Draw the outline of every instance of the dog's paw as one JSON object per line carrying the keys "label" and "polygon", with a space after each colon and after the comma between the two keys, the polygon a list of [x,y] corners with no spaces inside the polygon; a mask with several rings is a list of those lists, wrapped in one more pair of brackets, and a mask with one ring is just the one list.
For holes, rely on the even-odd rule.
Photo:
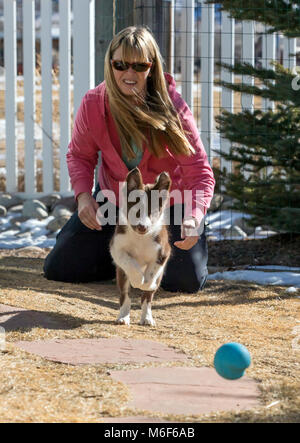
{"label": "dog's paw", "polygon": [[141,325],[154,326],[152,327],[156,326],[155,320],[154,320],[152,316],[146,316],[145,318],[141,318],[140,322],[138,323]]}
{"label": "dog's paw", "polygon": [[145,291],[154,291],[158,289],[158,286],[155,281],[150,281],[148,282],[144,282],[140,289],[144,290]]}
{"label": "dog's paw", "polygon": [[119,316],[116,321],[116,324],[123,325],[130,325],[130,317],[131,316],[127,315],[123,317],[121,316]]}
{"label": "dog's paw", "polygon": [[131,272],[129,276],[129,280],[132,287],[135,288],[141,289],[144,283],[144,276],[142,272],[137,270],[135,270]]}
{"label": "dog's paw", "polygon": [[144,282],[141,289],[142,289],[145,291],[154,291],[158,289],[157,279],[156,276],[153,275],[153,273],[146,272],[145,275]]}
{"label": "dog's paw", "polygon": [[153,269],[153,267],[149,267],[151,268],[146,269],[144,280],[143,289],[147,291],[154,291],[158,289],[160,280],[159,278],[161,274],[162,269],[161,267],[157,267]]}

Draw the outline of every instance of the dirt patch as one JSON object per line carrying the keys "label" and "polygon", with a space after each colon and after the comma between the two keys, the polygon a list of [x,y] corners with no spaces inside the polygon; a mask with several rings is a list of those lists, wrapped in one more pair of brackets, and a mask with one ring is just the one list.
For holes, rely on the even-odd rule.
{"label": "dirt patch", "polygon": [[264,239],[252,240],[240,240],[210,241],[209,244],[209,253],[208,266],[217,266],[232,267],[246,265],[269,265],[296,266],[300,267],[300,235],[283,234]]}
{"label": "dirt patch", "polygon": [[[1,352],[0,369],[2,376],[0,380],[0,416],[2,422],[95,422],[104,421],[106,417],[114,417],[138,415],[158,417],[164,420],[198,422],[300,422],[300,402],[299,395],[300,383],[299,352],[296,334],[299,327],[299,294],[286,294],[284,287],[265,287],[246,282],[210,281],[203,292],[197,294],[171,293],[159,290],[155,298],[153,312],[157,324],[156,328],[139,326],[140,302],[138,295],[133,295],[131,327],[114,325],[118,310],[118,293],[114,284],[91,283],[87,284],[74,284],[49,281],[43,277],[42,266],[47,251],[38,252],[43,257],[21,256],[16,256],[10,251],[1,254],[0,263],[0,302],[6,305],[47,313],[53,318],[67,322],[67,327],[62,329],[50,329],[38,326],[7,332],[5,349]],[[259,382],[261,406],[240,412],[214,413],[207,415],[188,415],[154,414],[148,411],[130,408],[130,392],[124,384],[110,379],[110,370],[126,370],[147,367],[213,367],[213,358],[218,347],[229,341],[241,342],[249,349],[253,363],[247,372],[248,376]],[[12,344],[18,341],[87,338],[111,338],[115,337],[156,341],[186,354],[187,362],[110,364],[87,365],[78,367],[51,362],[16,348]]]}

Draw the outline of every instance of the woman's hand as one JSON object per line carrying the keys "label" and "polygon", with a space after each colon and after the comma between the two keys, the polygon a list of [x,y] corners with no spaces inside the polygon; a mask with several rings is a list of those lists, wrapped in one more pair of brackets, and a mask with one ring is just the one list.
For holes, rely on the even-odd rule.
{"label": "woman's hand", "polygon": [[185,240],[174,242],[174,245],[179,248],[184,250],[188,250],[192,248],[198,241],[199,240],[199,236],[196,231],[197,227],[197,223],[196,219],[192,218],[193,219],[188,219],[183,221],[183,223],[181,227],[181,238]]}
{"label": "woman's hand", "polygon": [[101,230],[102,228],[98,222],[96,216],[97,211],[99,206],[95,199],[87,192],[82,192],[84,193],[79,194],[77,198],[78,204],[78,214],[79,218],[84,225],[93,230]]}

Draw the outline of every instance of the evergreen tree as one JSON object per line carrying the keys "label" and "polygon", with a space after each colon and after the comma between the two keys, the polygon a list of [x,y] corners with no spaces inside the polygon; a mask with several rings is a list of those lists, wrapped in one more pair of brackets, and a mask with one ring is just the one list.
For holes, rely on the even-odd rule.
{"label": "evergreen tree", "polygon": [[205,3],[209,4],[216,3],[221,5],[221,11],[227,11],[231,17],[240,20],[251,20],[263,23],[271,27],[269,33],[279,32],[290,38],[300,36],[300,0],[292,1],[288,0],[208,0]]}
{"label": "evergreen tree", "polygon": [[[237,92],[250,94],[276,102],[275,109],[249,111],[245,109],[238,113],[231,113],[225,110],[216,118],[221,135],[231,141],[232,145],[229,153],[221,151],[220,156],[233,163],[235,170],[231,172],[224,170],[219,173],[226,188],[226,193],[235,199],[232,208],[245,211],[253,215],[251,224],[268,225],[281,232],[300,233],[300,80],[294,73],[273,61],[274,70],[254,67],[247,63],[236,63],[232,66],[223,63],[219,64],[237,75],[249,75],[258,80],[253,86],[241,83],[233,84],[221,81],[216,83]],[[258,20],[267,25],[272,26],[273,31],[279,31],[290,37],[300,36],[300,0],[295,2],[276,0],[257,0],[254,7],[253,1],[243,0],[210,0],[206,3],[220,3],[223,9],[229,12],[232,17],[241,20]]]}

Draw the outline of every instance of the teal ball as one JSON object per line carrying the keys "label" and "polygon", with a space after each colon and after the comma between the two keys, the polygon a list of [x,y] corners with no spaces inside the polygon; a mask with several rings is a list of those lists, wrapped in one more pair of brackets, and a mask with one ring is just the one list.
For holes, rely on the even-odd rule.
{"label": "teal ball", "polygon": [[251,357],[249,352],[246,347],[238,343],[228,343],[221,346],[217,351],[214,358],[214,366],[218,374],[225,379],[234,380],[241,378],[244,374],[245,370],[250,366],[251,362]]}

